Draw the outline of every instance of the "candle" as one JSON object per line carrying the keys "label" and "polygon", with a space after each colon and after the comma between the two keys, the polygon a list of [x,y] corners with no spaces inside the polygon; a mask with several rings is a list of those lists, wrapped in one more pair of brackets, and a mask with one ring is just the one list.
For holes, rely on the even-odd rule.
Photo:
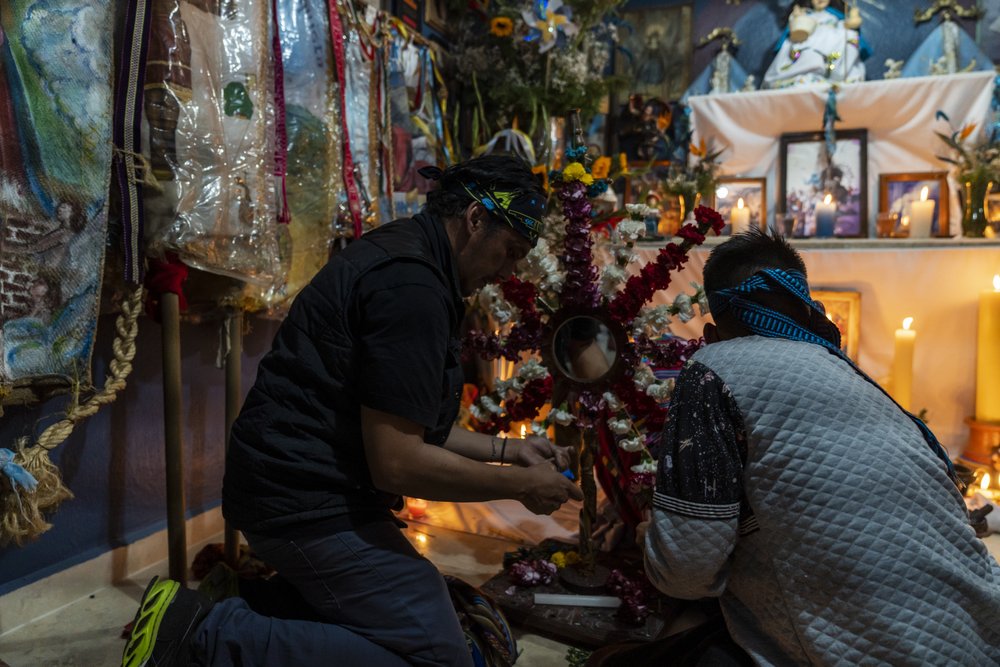
{"label": "candle", "polygon": [[732,234],[739,234],[749,231],[749,225],[750,211],[745,206],[743,197],[738,199],[737,207],[731,210],[731,216]]}
{"label": "candle", "polygon": [[993,502],[997,500],[997,491],[991,485],[991,476],[989,472],[985,472],[980,482],[979,488],[975,491],[989,501]]}
{"label": "candle", "polygon": [[892,367],[892,393],[897,402],[906,410],[911,410],[912,394],[912,375],[913,357],[916,332],[910,328],[913,320],[912,316],[903,319],[902,328],[895,331],[895,343]]}
{"label": "candle", "polygon": [[934,199],[928,200],[928,187],[924,186],[921,191],[921,197],[920,201],[911,203],[909,216],[910,238],[926,238],[930,237],[933,216],[935,207],[935,203]]}
{"label": "candle", "polygon": [[832,201],[832,195],[827,194],[822,203],[817,204],[815,208],[816,230],[815,237],[833,237],[836,219],[836,206]]}
{"label": "candle", "polygon": [[427,501],[423,499],[406,497],[406,507],[409,514],[410,518],[415,519],[421,518],[425,515],[428,503]]}
{"label": "candle", "polygon": [[1000,274],[993,276],[993,290],[988,290],[981,293],[979,302],[975,416],[977,421],[1000,422]]}

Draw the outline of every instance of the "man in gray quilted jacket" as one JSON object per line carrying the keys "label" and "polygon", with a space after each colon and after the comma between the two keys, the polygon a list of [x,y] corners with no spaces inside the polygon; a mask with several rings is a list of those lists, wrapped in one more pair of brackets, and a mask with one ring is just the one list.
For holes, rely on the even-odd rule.
{"label": "man in gray quilted jacket", "polygon": [[839,333],[810,298],[803,261],[783,239],[755,231],[734,237],[711,252],[703,274],[715,326],[706,326],[708,345],[693,356],[678,378],[662,440],[653,514],[644,542],[647,575],[662,592],[680,598],[719,597],[726,623],[735,641],[759,664],[1000,664],[1000,567],[974,532],[945,451],[922,422],[904,410],[841,352]]}

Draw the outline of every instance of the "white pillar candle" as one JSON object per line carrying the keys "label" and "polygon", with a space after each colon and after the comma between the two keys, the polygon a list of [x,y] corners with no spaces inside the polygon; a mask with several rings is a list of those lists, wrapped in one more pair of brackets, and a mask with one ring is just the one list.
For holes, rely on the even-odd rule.
{"label": "white pillar candle", "polygon": [[739,234],[749,231],[749,226],[750,213],[749,209],[745,207],[744,199],[739,197],[737,206],[731,210],[731,216],[732,234]]}
{"label": "white pillar candle", "polygon": [[935,204],[934,199],[928,200],[928,187],[924,186],[921,191],[921,197],[920,201],[911,203],[909,216],[910,220],[910,238],[926,238],[930,237]]}

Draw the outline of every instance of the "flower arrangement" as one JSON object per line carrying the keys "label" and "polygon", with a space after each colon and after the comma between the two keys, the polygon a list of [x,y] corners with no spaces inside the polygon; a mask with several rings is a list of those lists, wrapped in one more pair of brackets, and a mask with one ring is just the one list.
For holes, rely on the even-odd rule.
{"label": "flower arrangement", "polygon": [[[987,141],[971,146],[965,144],[966,140],[976,131],[977,123],[969,123],[959,129],[954,129],[948,134],[938,131],[934,132],[953,152],[953,156],[936,156],[941,160],[953,165],[956,169],[956,176],[959,181],[964,182],[979,180],[994,180],[1000,172],[1000,144],[991,136]],[[950,118],[940,110],[936,114],[936,119],[945,121],[951,124]]]}
{"label": "flower arrangement", "polygon": [[693,203],[697,197],[709,198],[717,186],[720,166],[717,159],[723,151],[707,148],[703,139],[699,145],[690,144],[689,149],[689,156],[686,163],[672,163],[669,169],[664,188],[666,192],[682,197],[685,202],[686,211],[690,211]]}
{"label": "flower arrangement", "polygon": [[536,128],[546,128],[548,118],[566,115],[572,109],[581,109],[584,118],[591,117],[613,82],[612,78],[604,76],[616,37],[614,28],[604,18],[625,0],[499,0],[490,4],[486,20],[477,12],[468,10],[468,3],[455,3],[459,24],[449,63],[456,79],[466,82],[459,99],[461,108],[472,111],[471,124],[473,146],[481,146],[496,132],[517,126],[534,136]]}
{"label": "flower arrangement", "polygon": [[[629,277],[627,268],[636,261],[634,245],[644,233],[647,208],[639,204],[627,207],[627,216],[608,229],[607,243],[600,249],[612,258],[602,269],[595,265],[592,198],[602,195],[608,182],[595,179],[582,160],[585,148],[568,149],[570,162],[563,171],[551,174],[564,225],[548,224],[546,235],[528,255],[519,276],[483,290],[478,300],[500,326],[496,332],[471,331],[466,341],[467,350],[487,359],[503,358],[521,363],[513,377],[496,383],[492,392],[482,394],[470,408],[480,430],[492,433],[509,430],[512,423],[531,420],[533,431],[542,432],[552,424],[588,427],[600,421],[608,425],[627,464],[630,492],[648,502],[656,464],[646,444],[646,433],[660,433],[665,416],[664,404],[673,388],[673,381],[657,379],[654,369],[678,369],[701,345],[701,340],[660,339],[674,316],[685,322],[695,315],[696,306],[704,315],[708,309],[704,291],[696,284],[692,294],[680,294],[671,304],[646,307],[654,293],[670,286],[672,273],[682,268],[692,247],[703,242],[708,231],[719,232],[725,224],[719,213],[703,206],[695,210],[695,221],[680,228],[678,242],[666,243],[654,260]],[[552,323],[563,308],[584,312],[602,312],[626,333],[624,347],[616,350],[624,369],[610,386],[579,390],[571,404],[554,405],[543,422],[535,423],[538,412],[550,397],[554,379],[544,363],[530,356],[539,354],[543,341],[552,337]]]}

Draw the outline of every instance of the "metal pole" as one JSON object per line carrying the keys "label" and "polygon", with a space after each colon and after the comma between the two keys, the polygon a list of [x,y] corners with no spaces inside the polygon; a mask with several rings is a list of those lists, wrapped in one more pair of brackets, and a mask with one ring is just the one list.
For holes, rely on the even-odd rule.
{"label": "metal pole", "polygon": [[187,580],[186,522],[183,474],[183,450],[181,418],[182,400],[179,307],[178,295],[168,292],[161,295],[162,351],[164,405],[164,423],[166,475],[168,549],[169,559],[169,577],[185,585]]}
{"label": "metal pole", "polygon": [[[232,426],[239,413],[242,402],[241,375],[242,341],[243,315],[242,310],[237,310],[230,314],[227,323],[229,344],[225,362],[225,443],[228,450]],[[225,527],[224,542],[224,554],[226,563],[235,570],[238,565],[239,532],[227,523]]]}

